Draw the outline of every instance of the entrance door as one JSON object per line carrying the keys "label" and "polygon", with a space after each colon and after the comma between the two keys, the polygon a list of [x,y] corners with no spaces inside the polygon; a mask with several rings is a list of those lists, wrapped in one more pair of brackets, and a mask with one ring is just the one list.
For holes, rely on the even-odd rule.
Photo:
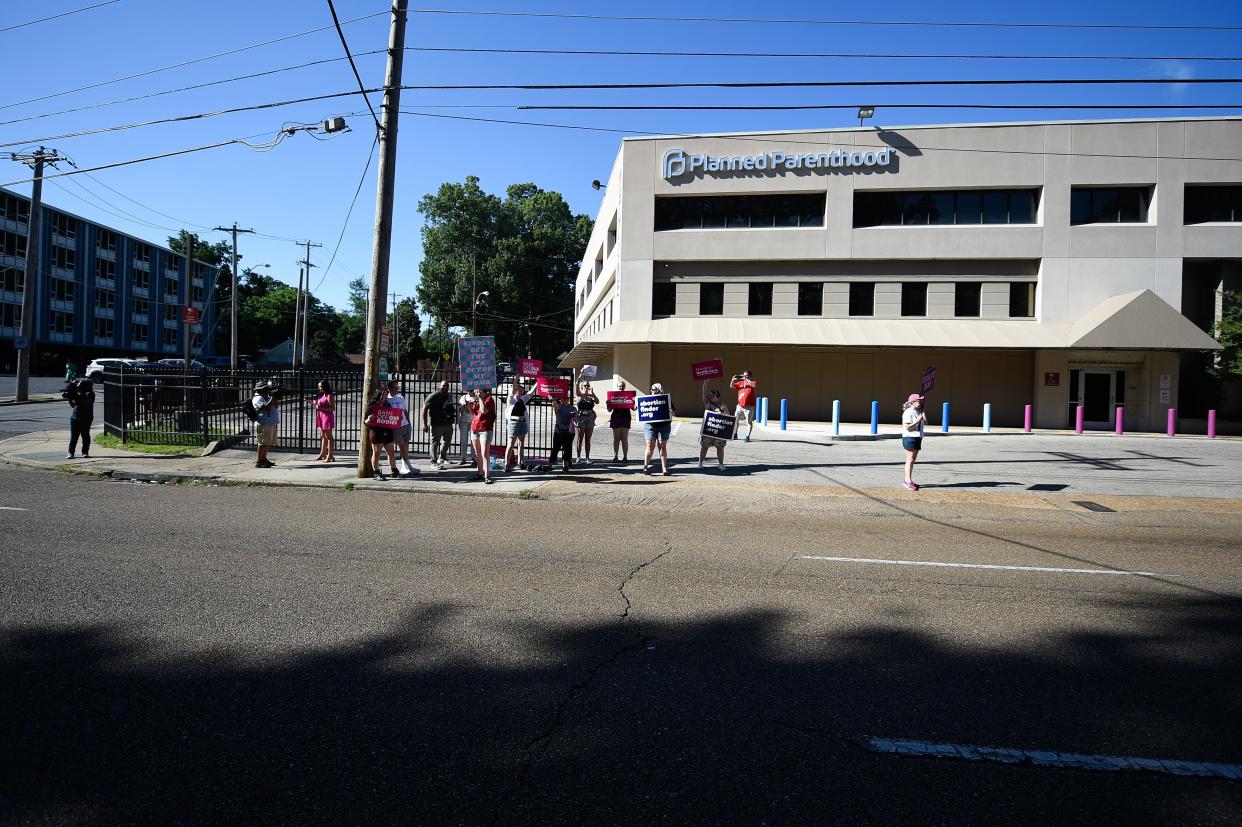
{"label": "entrance door", "polygon": [[1081,375],[1081,385],[1079,397],[1084,407],[1084,422],[1089,427],[1106,428],[1112,425],[1116,394],[1116,372],[1110,371],[1082,370]]}

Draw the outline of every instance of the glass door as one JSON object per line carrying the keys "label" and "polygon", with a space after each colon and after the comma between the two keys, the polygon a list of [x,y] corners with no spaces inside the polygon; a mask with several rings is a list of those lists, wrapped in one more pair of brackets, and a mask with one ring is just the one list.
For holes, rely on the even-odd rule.
{"label": "glass door", "polygon": [[1084,423],[1086,427],[1102,429],[1112,427],[1117,396],[1117,372],[1110,370],[1094,370],[1084,369],[1079,372],[1079,381],[1078,396],[1084,408]]}

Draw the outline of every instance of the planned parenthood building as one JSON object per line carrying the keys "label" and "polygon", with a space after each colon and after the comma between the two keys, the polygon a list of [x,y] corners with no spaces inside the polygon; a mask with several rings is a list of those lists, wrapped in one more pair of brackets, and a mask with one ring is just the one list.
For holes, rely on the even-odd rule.
{"label": "planned parenthood building", "polygon": [[[201,261],[187,262],[185,256],[43,203],[40,230],[39,272],[35,292],[32,352],[34,368],[60,371],[66,358],[83,365],[92,358],[127,356],[152,359],[184,356],[186,327],[181,318],[184,305],[200,310],[200,322],[190,327],[193,355],[210,355],[210,341],[202,341],[217,321],[212,298],[219,270]],[[15,342],[20,332],[30,208],[30,199],[0,187],[0,367],[11,373],[16,363]]]}
{"label": "planned parenthood building", "polygon": [[978,425],[987,402],[997,425],[1020,425],[1030,403],[1036,427],[1064,428],[1082,403],[1087,427],[1110,428],[1121,405],[1128,430],[1162,430],[1190,367],[1208,365],[1219,346],[1209,334],[1228,293],[1242,288],[1242,118],[980,124],[632,138],[622,141],[576,285],[575,343],[563,366],[597,365],[597,392],[619,378],[641,389],[658,380],[670,390],[680,412],[694,414],[702,406],[689,364],[721,356],[727,375],[749,368],[770,400],[787,399],[791,419],[827,420],[837,399],[847,421],[867,421],[873,399],[880,401],[883,421],[897,420],[900,401],[919,388],[926,367],[936,368],[930,419],[937,425],[942,401],[951,401],[953,422]]}

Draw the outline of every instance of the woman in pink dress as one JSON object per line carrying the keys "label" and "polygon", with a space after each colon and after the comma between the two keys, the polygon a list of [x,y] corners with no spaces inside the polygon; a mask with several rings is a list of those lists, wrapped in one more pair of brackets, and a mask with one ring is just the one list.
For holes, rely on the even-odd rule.
{"label": "woman in pink dress", "polygon": [[335,409],[334,398],[330,385],[327,381],[319,381],[318,386],[320,397],[310,402],[316,409],[315,417],[316,425],[321,431],[321,449],[317,460],[335,461],[333,432],[335,425]]}

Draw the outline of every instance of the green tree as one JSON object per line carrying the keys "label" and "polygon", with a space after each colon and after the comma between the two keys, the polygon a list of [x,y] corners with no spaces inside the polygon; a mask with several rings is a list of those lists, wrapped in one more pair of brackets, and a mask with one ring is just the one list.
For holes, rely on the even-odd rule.
{"label": "green tree", "polygon": [[422,321],[418,314],[417,304],[413,298],[406,298],[397,303],[395,313],[394,332],[399,331],[399,338],[396,343],[399,349],[399,362],[403,370],[409,371],[414,369],[417,359],[423,355],[421,332]]}
{"label": "green tree", "polygon": [[1213,328],[1212,335],[1224,348],[1220,353],[1215,368],[1218,378],[1223,379],[1242,377],[1242,295],[1230,293],[1226,293],[1224,311],[1220,320]]}
{"label": "green tree", "polygon": [[494,335],[502,358],[527,353],[528,340],[534,355],[550,360],[571,345],[575,279],[593,226],[587,215],[574,215],[560,193],[543,190],[531,183],[510,185],[503,199],[483,191],[476,176],[469,176],[464,183],[446,183],[418,203],[425,220],[422,232],[424,245],[418,300],[441,323],[470,330],[476,293],[489,292],[479,307],[477,333]]}
{"label": "green tree", "polygon": [[[200,237],[196,237],[194,252],[195,259],[217,267],[231,261],[231,244],[226,241],[220,241],[213,244],[207,242]],[[181,230],[177,236],[171,236],[167,238],[169,248],[178,253],[185,255],[191,234],[186,230]],[[243,258],[239,254],[238,261]]]}

